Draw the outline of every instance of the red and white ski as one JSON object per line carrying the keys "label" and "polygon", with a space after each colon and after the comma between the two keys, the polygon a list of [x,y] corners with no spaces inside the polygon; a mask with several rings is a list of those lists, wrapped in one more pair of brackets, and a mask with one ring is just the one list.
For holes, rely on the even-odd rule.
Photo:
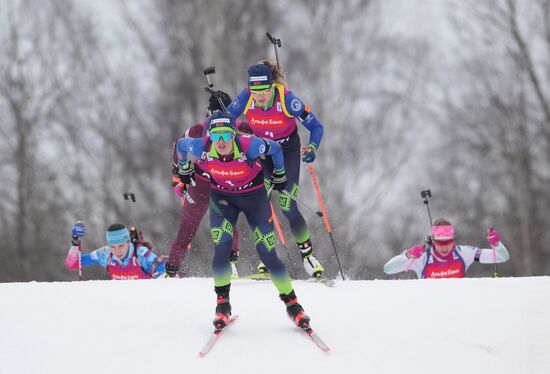
{"label": "red and white ski", "polygon": [[320,349],[325,352],[329,352],[331,350],[330,349],[327,345],[317,334],[309,325],[300,329],[304,330],[308,335],[309,335],[312,340],[317,346]]}
{"label": "red and white ski", "polygon": [[239,316],[235,315],[230,317],[228,323],[224,328],[220,329],[216,329],[212,334],[207,342],[199,353],[199,357],[203,357],[210,351],[224,331],[235,321],[237,320]]}

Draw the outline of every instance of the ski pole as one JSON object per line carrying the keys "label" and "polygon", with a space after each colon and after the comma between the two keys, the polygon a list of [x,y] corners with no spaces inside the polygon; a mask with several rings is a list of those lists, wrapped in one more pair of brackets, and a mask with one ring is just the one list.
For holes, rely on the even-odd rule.
{"label": "ski pole", "polygon": [[313,213],[320,217],[323,217],[323,213],[315,210],[308,205],[303,202],[294,196],[289,192],[287,190],[283,190],[279,192],[281,192],[285,194],[293,200],[307,209]]}
{"label": "ski pole", "polygon": [[[183,197],[181,198],[182,210],[184,206],[185,206],[186,198]],[[191,242],[189,242],[187,246],[187,250],[190,250],[192,245],[191,246]],[[190,204],[195,202],[191,200]],[[188,195],[186,194],[185,196],[187,197]]]}
{"label": "ski pole", "polygon": [[123,195],[124,199],[128,201],[129,203],[130,219],[134,227],[137,227],[135,220],[133,215],[132,202],[135,203],[136,201],[135,194],[132,192],[125,192]]}
{"label": "ski pole", "polygon": [[[493,257],[494,269],[493,276],[494,278],[498,278],[497,264],[496,257],[496,248],[495,246],[491,244],[491,247],[493,251]],[[488,230],[488,232],[491,232],[495,229],[492,227],[491,226]]]}
{"label": "ski pole", "polygon": [[429,189],[427,190],[421,191],[421,198],[425,198],[424,199],[423,203],[426,205],[430,223],[430,230],[433,225],[433,223],[429,207],[429,202],[428,198],[430,198],[432,197],[431,190]]}
{"label": "ski pole", "polygon": [[493,250],[493,254],[494,268],[493,276],[494,278],[498,278],[497,264],[496,259],[496,247],[492,245],[491,246]]}
{"label": "ski pole", "polygon": [[[423,203],[426,205],[430,223],[430,231],[433,224],[433,223],[429,207],[429,201],[428,199],[432,197],[431,190],[429,189],[421,191],[421,198],[424,198]],[[414,256],[413,258],[411,258],[404,272],[408,272],[410,269],[415,260]],[[431,237],[429,234],[426,241],[426,244],[431,245]]]}
{"label": "ski pole", "polygon": [[78,280],[81,281],[83,280],[82,274],[82,270],[81,251],[81,241],[79,237],[78,242],[78,250],[79,254],[78,261]]}
{"label": "ski pole", "polygon": [[274,46],[276,58],[277,65],[280,69],[279,57],[278,52],[278,48],[282,48],[282,44],[281,40],[272,36],[271,36],[269,32],[267,32],[266,35],[270,41]]}
{"label": "ski pole", "polygon": [[[79,237],[77,241],[78,244],[77,245],[79,254],[78,259],[78,280],[81,281],[83,280],[82,274],[82,270],[81,251],[81,238]],[[80,219],[77,223],[81,223]]]}
{"label": "ski pole", "polygon": [[322,213],[321,213],[324,220],[327,231],[331,240],[332,245],[337,261],[341,275],[343,280],[345,279],[340,261],[334,239],[332,233],[331,227],[326,212],[325,206],[323,202],[319,187],[316,178],[315,173],[311,164],[308,164],[308,168],[310,172],[318,200],[321,207]]}
{"label": "ski pole", "polygon": [[137,227],[136,222],[134,218],[132,207],[132,202],[135,203],[136,201],[135,194],[132,192],[125,192],[123,196],[125,200],[129,201],[130,217],[131,222],[133,225],[133,227],[130,227],[130,232],[131,242],[135,244],[141,241],[141,235]]}
{"label": "ski pole", "polygon": [[292,264],[291,258],[289,252],[279,221],[273,206],[272,202],[270,200],[270,206],[272,213],[273,220],[279,237],[282,245],[284,248],[288,258],[290,275],[293,279],[296,279],[293,269]]}

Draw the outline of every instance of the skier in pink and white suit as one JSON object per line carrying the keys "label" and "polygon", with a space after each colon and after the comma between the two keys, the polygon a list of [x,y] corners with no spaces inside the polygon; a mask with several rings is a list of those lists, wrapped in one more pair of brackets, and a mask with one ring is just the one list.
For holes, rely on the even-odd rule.
{"label": "skier in pink and white suit", "polygon": [[389,274],[394,274],[405,271],[412,270],[417,274],[418,278],[463,278],[469,266],[476,262],[487,264],[501,263],[509,260],[510,256],[506,247],[501,243],[498,231],[491,227],[487,233],[487,238],[492,249],[484,249],[473,246],[462,245],[455,243],[454,227],[447,219],[440,218],[433,223],[432,230],[431,243],[427,243],[422,246],[418,245],[408,249],[401,254],[390,259],[384,266],[384,273]]}

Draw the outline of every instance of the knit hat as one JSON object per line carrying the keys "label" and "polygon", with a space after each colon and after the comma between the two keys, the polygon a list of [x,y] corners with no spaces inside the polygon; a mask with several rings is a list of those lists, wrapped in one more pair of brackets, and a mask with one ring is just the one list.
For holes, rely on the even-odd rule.
{"label": "knit hat", "polygon": [[109,245],[115,245],[124,243],[130,241],[130,233],[128,229],[124,225],[120,224],[112,224],[106,232],[106,240]]}
{"label": "knit hat", "polygon": [[251,90],[264,90],[270,88],[273,83],[273,72],[271,67],[267,65],[263,64],[256,64],[251,66],[248,70],[248,85]]}
{"label": "knit hat", "polygon": [[208,120],[208,128],[210,133],[214,132],[227,131],[236,132],[236,122],[234,117],[230,114],[225,112],[219,111],[215,111],[212,115]]}
{"label": "knit hat", "polygon": [[439,241],[445,241],[454,239],[454,226],[452,225],[445,225],[443,226],[432,226],[432,235],[434,240]]}
{"label": "knit hat", "polygon": [[212,113],[217,110],[223,110],[217,97],[216,97],[217,94],[221,100],[226,108],[231,104],[232,100],[230,96],[226,93],[222,91],[216,91],[216,96],[212,94],[209,99],[208,111]]}

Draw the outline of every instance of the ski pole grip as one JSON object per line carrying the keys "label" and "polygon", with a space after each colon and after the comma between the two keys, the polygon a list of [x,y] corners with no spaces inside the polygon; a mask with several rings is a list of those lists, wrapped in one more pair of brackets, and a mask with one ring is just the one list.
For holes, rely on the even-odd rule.
{"label": "ski pole grip", "polygon": [[207,68],[203,71],[204,75],[216,74],[215,73],[215,68],[216,67],[212,66]]}
{"label": "ski pole grip", "polygon": [[126,192],[125,194],[124,192],[124,196],[123,194],[125,200],[131,200],[132,202],[136,202],[135,194],[131,192]]}
{"label": "ski pole grip", "polygon": [[269,32],[266,32],[266,34],[271,43],[280,48],[282,47],[282,43],[281,40],[272,36],[271,35]]}

